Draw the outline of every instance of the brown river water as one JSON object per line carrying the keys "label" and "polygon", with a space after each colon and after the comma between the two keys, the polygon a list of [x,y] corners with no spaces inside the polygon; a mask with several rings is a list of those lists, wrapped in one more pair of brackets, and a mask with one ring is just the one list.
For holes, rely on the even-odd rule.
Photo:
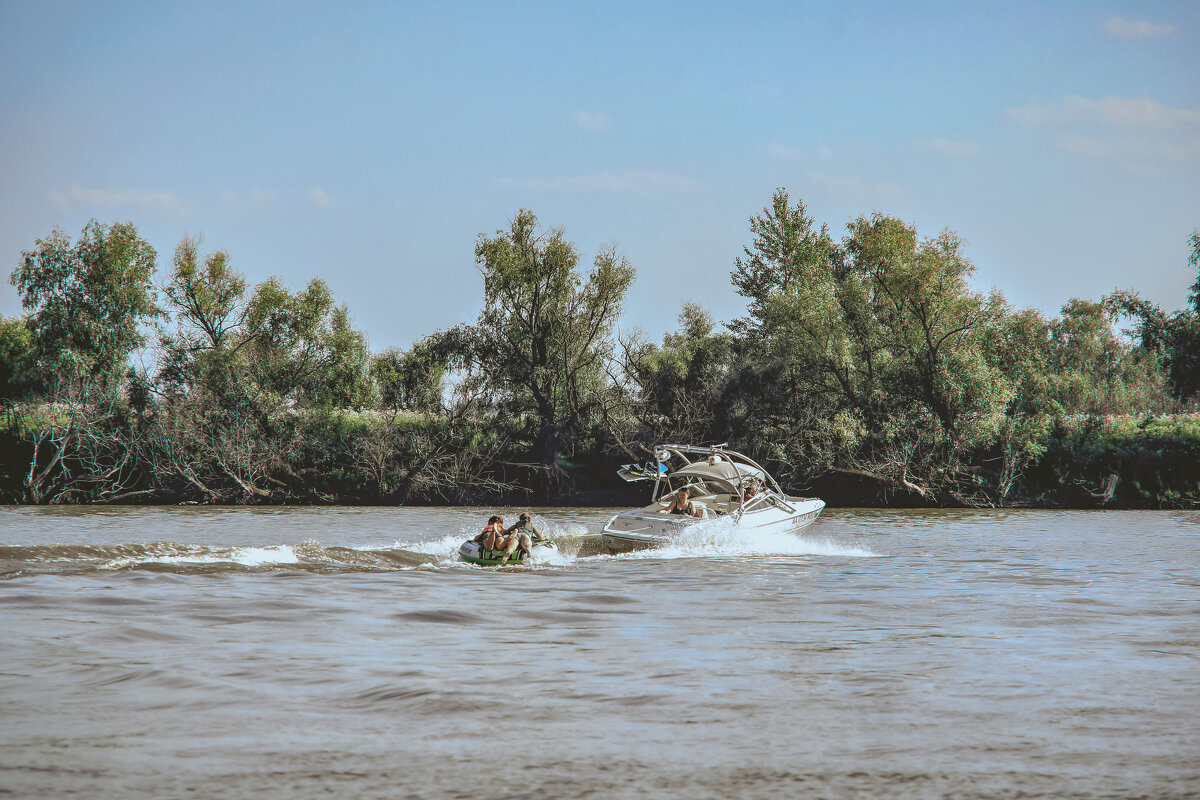
{"label": "brown river water", "polygon": [[500,570],[458,563],[456,545],[480,529],[490,509],[0,508],[0,797],[760,798],[949,797],[1183,798],[1200,796],[1200,514],[1179,512],[935,511],[829,510],[800,536],[763,536],[721,521],[701,524],[665,548],[620,556],[604,555],[595,536],[612,509],[534,509],[539,528],[555,533],[563,548],[530,565]]}

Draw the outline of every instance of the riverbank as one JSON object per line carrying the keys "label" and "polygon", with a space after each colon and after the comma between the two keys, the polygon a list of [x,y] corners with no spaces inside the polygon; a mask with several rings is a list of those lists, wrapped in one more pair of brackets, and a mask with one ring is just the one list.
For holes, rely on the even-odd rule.
{"label": "riverbank", "polygon": [[[7,416],[0,428],[0,501],[4,504],[395,506],[543,505],[628,507],[646,502],[647,485],[626,483],[616,475],[617,465],[630,456],[593,439],[588,450],[559,460],[555,484],[548,488],[521,441],[490,441],[486,425],[455,431],[445,419],[427,415],[388,416],[369,411],[284,416],[271,424],[270,433],[248,449],[238,439],[169,441],[161,419],[103,418],[90,431],[74,410],[45,407],[36,415]],[[1200,508],[1200,413],[1169,416],[1078,416],[1057,418],[1029,445],[1022,469],[1013,470],[1011,458],[992,449],[971,454],[954,474],[929,490],[853,469],[805,469],[759,457],[771,473],[797,476],[783,487],[793,495],[822,497],[830,507],[981,507],[1171,509]]]}

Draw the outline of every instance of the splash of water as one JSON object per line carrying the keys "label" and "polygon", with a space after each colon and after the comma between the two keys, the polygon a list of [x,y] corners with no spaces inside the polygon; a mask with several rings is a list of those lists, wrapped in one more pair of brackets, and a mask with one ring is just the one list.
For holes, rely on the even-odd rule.
{"label": "splash of water", "polygon": [[[115,571],[142,568],[180,573],[298,569],[319,573],[402,570],[453,567],[477,568],[460,560],[457,548],[477,531],[464,530],[423,540],[415,532],[412,539],[382,546],[325,546],[312,540],[297,544],[222,546],[157,542],[135,544],[0,546],[0,580],[36,573],[72,573],[96,570]],[[724,518],[681,527],[662,547],[612,556],[600,543],[600,537],[579,523],[560,523],[539,517],[533,522],[541,533],[555,538],[557,549],[535,548],[522,566],[528,569],[569,567],[599,560],[651,558],[656,559],[746,556],[820,556],[865,557],[876,555],[867,549],[814,538],[765,531]]]}
{"label": "splash of water", "polygon": [[98,565],[99,569],[119,570],[145,564],[218,564],[227,563],[247,567],[259,567],[300,563],[300,559],[292,546],[288,545],[275,546],[214,548],[195,546],[178,546],[181,552],[158,555],[144,554],[110,559]]}
{"label": "splash of water", "polygon": [[[526,560],[527,566],[566,566],[576,559],[564,551],[564,545],[569,545],[569,541],[590,534],[586,526],[575,522],[562,523],[551,520],[540,515],[534,515],[531,525],[544,536],[554,539],[559,545],[558,549],[534,548]],[[458,556],[458,551],[463,542],[474,537],[479,531],[463,527],[457,534],[451,534],[435,539],[396,540],[391,547],[436,557],[440,564],[462,563]]]}
{"label": "splash of water", "polygon": [[877,555],[866,548],[841,544],[827,540],[800,536],[794,533],[765,530],[743,520],[735,522],[732,518],[726,517],[680,527],[661,547],[622,554],[620,558],[680,558],[726,556],[818,556],[871,557]]}

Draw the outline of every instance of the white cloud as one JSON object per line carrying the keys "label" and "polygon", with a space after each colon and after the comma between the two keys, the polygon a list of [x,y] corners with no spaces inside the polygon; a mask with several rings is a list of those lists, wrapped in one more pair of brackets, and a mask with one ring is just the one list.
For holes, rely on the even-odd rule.
{"label": "white cloud", "polygon": [[1129,21],[1119,17],[1112,17],[1105,22],[1105,31],[1112,38],[1158,38],[1173,35],[1176,31],[1174,26],[1164,23],[1153,23],[1146,21]]}
{"label": "white cloud", "polygon": [[1200,107],[1188,108],[1170,106],[1147,97],[1133,98],[1107,97],[1096,100],[1070,95],[1052,103],[1033,103],[1024,107],[1007,109],[1008,118],[1019,123],[1044,128],[1051,132],[1059,149],[1077,156],[1118,162],[1140,174],[1151,176],[1169,164],[1200,164]]}
{"label": "white cloud", "polygon": [[521,187],[536,191],[575,193],[581,194],[605,192],[619,194],[647,195],[681,193],[695,191],[699,185],[686,177],[655,171],[639,170],[617,174],[609,173],[551,178],[506,179],[501,184]]}
{"label": "white cloud", "polygon": [[804,148],[773,142],[767,145],[768,152],[772,155],[787,160],[799,160],[810,159],[814,157],[827,160],[832,157],[833,153],[832,149],[826,146],[811,148]]}
{"label": "white cloud", "polygon": [[1117,149],[1115,143],[1087,137],[1072,133],[1062,132],[1055,138],[1060,149],[1073,154],[1096,158],[1111,158],[1116,155]]}
{"label": "white cloud", "polygon": [[228,190],[223,193],[223,199],[226,205],[243,208],[251,208],[257,210],[266,210],[276,205],[279,199],[278,193],[271,189],[253,189],[244,191]]}
{"label": "white cloud", "polygon": [[1068,132],[1057,134],[1056,142],[1061,149],[1072,154],[1092,158],[1118,160],[1131,163],[1142,162],[1167,161],[1185,164],[1200,163],[1200,139],[1178,143],[1166,141],[1147,141],[1137,138],[1123,137],[1104,140],[1092,138]]}
{"label": "white cloud", "polygon": [[1167,142],[1160,143],[1159,152],[1164,159],[1184,163],[1200,163],[1200,139],[1176,144]]}
{"label": "white cloud", "polygon": [[327,209],[333,207],[335,203],[333,197],[319,187],[314,187],[308,191],[307,198],[311,204],[319,208]]}
{"label": "white cloud", "polygon": [[847,176],[824,176],[814,176],[814,182],[833,199],[860,208],[870,208],[880,210],[906,202],[909,196],[899,185],[891,181],[876,181]]}
{"label": "white cloud", "polygon": [[79,206],[87,206],[104,209],[137,208],[179,215],[184,213],[184,207],[181,199],[176,193],[150,190],[85,188],[75,185],[64,191],[50,192],[51,197],[64,209]]}
{"label": "white cloud", "polygon": [[582,130],[595,133],[599,133],[607,131],[611,125],[611,120],[607,115],[600,113],[592,113],[581,111],[577,111],[574,115],[574,122],[577,127]]}
{"label": "white cloud", "polygon": [[1166,105],[1147,97],[1134,98],[1110,97],[1093,100],[1074,95],[1069,95],[1054,103],[1033,103],[1024,107],[1007,109],[1008,118],[1024,124],[1035,125],[1062,126],[1081,124],[1090,124],[1123,127],[1162,128],[1185,127],[1200,127],[1200,108],[1183,108]]}
{"label": "white cloud", "polygon": [[256,207],[261,208],[266,208],[275,204],[278,199],[278,195],[276,191],[268,189],[255,189],[250,192],[249,198],[249,202]]}
{"label": "white cloud", "polygon": [[977,152],[977,146],[971,141],[957,141],[941,138],[917,139],[917,145],[932,152],[955,157],[965,157],[974,156]]}

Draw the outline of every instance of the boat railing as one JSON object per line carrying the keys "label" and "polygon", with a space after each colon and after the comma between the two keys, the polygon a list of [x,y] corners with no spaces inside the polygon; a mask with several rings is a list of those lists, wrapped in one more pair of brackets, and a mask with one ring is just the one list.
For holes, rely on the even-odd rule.
{"label": "boat railing", "polygon": [[727,452],[728,442],[714,445],[669,444],[658,445],[655,449],[677,450],[683,452],[710,453]]}
{"label": "boat railing", "polygon": [[655,446],[656,453],[663,451],[675,452],[680,454],[685,453],[720,455],[727,457],[736,466],[738,461],[755,468],[762,472],[773,486],[782,494],[782,490],[767,470],[750,457],[738,451],[730,450],[727,443],[712,445],[666,444]]}

